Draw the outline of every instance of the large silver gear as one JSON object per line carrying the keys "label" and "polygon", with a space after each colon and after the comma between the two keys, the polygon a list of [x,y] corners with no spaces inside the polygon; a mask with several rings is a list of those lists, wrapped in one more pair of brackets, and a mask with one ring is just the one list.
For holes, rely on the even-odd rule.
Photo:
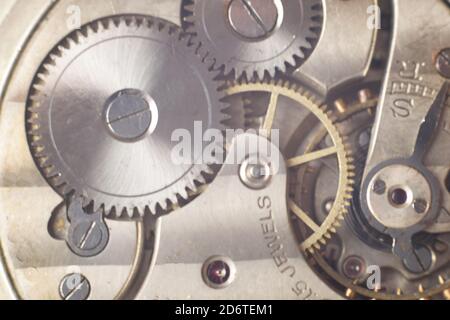
{"label": "large silver gear", "polygon": [[204,131],[211,128],[223,129],[224,108],[214,75],[201,61],[198,55],[198,48],[191,44],[175,25],[160,19],[144,16],[116,16],[93,22],[72,33],[51,52],[38,71],[30,94],[27,109],[28,138],[32,154],[44,177],[61,196],[78,196],[83,198],[84,205],[93,204],[95,210],[102,208],[106,215],[132,217],[169,210],[198,189],[212,171],[208,164],[202,161],[200,151],[193,150],[190,163],[176,164],[171,160],[171,151],[178,142],[171,140],[174,129],[186,130],[193,135],[195,121],[202,121]]}
{"label": "large silver gear", "polygon": [[184,20],[186,30],[198,36],[198,40],[205,48],[207,52],[203,60],[214,68],[220,69],[227,75],[234,70],[237,78],[245,74],[249,78],[256,75],[259,79],[263,79],[265,75],[275,76],[276,71],[286,72],[289,66],[298,66],[300,62],[306,59],[307,52],[312,50],[314,41],[318,38],[321,27],[323,11],[322,0],[219,0],[215,1],[207,0],[186,0],[184,7]]}

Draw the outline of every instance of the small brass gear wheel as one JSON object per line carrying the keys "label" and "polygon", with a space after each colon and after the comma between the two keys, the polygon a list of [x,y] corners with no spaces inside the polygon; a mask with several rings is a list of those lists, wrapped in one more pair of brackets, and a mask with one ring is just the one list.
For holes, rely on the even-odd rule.
{"label": "small brass gear wheel", "polygon": [[[338,184],[335,198],[326,218],[320,223],[316,221],[304,210],[291,191],[287,198],[288,208],[293,217],[295,223],[301,223],[311,231],[303,234],[299,238],[301,251],[312,253],[321,248],[338,228],[346,213],[351,198],[354,172],[353,160],[335,125],[330,113],[326,112],[309,92],[291,83],[285,81],[253,82],[240,81],[229,86],[227,90],[227,96],[231,98],[241,95],[247,102],[255,97],[259,108],[265,99],[268,106],[260,127],[262,134],[268,134],[274,130],[278,130],[280,139],[279,146],[285,157],[290,176],[295,175],[297,170],[308,170],[308,164],[326,158],[334,157],[338,164],[339,172]],[[324,148],[304,149],[304,153],[287,152],[286,146],[292,145],[292,141],[284,142],[291,139],[286,137],[285,123],[286,115],[279,117],[279,113],[290,112],[289,118],[300,127],[304,124],[314,124],[320,127],[330,145]],[[302,114],[303,119],[300,124],[295,117]],[[296,132],[295,137],[302,137],[302,132]],[[289,190],[292,185],[292,181],[289,181]]]}

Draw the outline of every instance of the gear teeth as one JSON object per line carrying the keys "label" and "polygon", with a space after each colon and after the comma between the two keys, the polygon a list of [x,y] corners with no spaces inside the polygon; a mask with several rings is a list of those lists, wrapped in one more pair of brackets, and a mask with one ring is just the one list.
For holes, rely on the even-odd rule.
{"label": "gear teeth", "polygon": [[[201,173],[200,175],[196,177],[195,181],[199,184],[202,185],[202,184],[206,184],[206,180],[204,176]],[[196,189],[197,191],[197,186],[194,185],[191,189],[190,187],[190,191],[195,193]],[[187,196],[188,198],[188,195]]]}
{"label": "gear teeth", "polygon": [[[265,63],[245,63],[233,65],[230,61],[230,57],[222,59],[219,63],[216,59],[212,58],[211,64],[211,68],[220,72],[225,77],[233,75],[236,80],[245,75],[250,78],[257,78],[262,79],[267,78],[273,78],[278,74],[283,74],[297,67],[304,61],[314,48],[317,40],[319,39],[323,23],[323,6],[321,0],[309,0],[304,3],[303,11],[305,15],[301,20],[308,21],[309,25],[305,27],[302,25],[303,30],[302,37],[297,37],[299,42],[293,47],[288,49],[288,53],[284,55],[284,60],[278,59],[274,57],[270,67]],[[204,22],[198,22],[201,19],[197,12],[205,12],[201,8],[203,0],[198,0],[194,1],[184,1],[182,8],[182,24],[186,33],[193,35],[196,38],[201,38],[198,40],[202,47],[207,47],[207,44],[203,43],[203,38],[208,39],[209,31],[203,31]],[[253,64],[253,67],[249,67]]]}
{"label": "gear teeth", "polygon": [[[133,206],[122,206],[118,203],[112,203],[107,206],[103,203],[90,199],[84,190],[75,190],[66,183],[61,173],[53,166],[51,158],[46,154],[48,145],[42,143],[42,136],[39,115],[43,101],[43,95],[50,80],[55,81],[55,71],[61,59],[65,58],[66,53],[80,44],[86,43],[88,38],[96,36],[101,33],[108,33],[112,28],[128,32],[129,28],[139,30],[144,28],[153,29],[165,34],[173,40],[185,47],[205,63],[215,63],[204,49],[192,42],[191,37],[182,31],[176,26],[157,18],[131,15],[110,17],[98,20],[81,27],[81,29],[73,32],[57,45],[41,66],[36,76],[28,99],[27,114],[27,134],[33,155],[40,166],[44,176],[48,179],[50,184],[63,196],[80,193],[85,205],[92,206],[94,211],[103,210],[109,217],[126,218],[138,218],[146,214],[162,214],[177,207],[177,203],[181,200],[188,201],[192,194],[198,195],[200,191],[199,185],[208,183],[206,177],[215,175],[215,171],[208,165],[196,169],[191,175],[192,181],[183,188],[173,188],[170,195],[163,201],[153,201],[149,203],[138,200]],[[226,129],[222,119],[218,119],[215,128]],[[226,110],[227,104],[221,103],[217,105],[222,110]],[[211,77],[219,84],[213,72]]]}
{"label": "gear teeth", "polygon": [[255,91],[274,92],[289,97],[300,104],[311,110],[315,109],[322,112],[322,116],[318,116],[322,122],[329,122],[328,127],[332,127],[333,131],[329,132],[335,139],[336,146],[338,147],[338,157],[340,165],[340,173],[344,179],[340,192],[333,206],[332,210],[333,214],[328,217],[323,225],[319,226],[319,230],[302,243],[301,248],[306,252],[313,253],[321,248],[337,231],[347,212],[346,206],[350,205],[348,200],[352,198],[354,170],[352,163],[353,159],[350,155],[349,149],[332,121],[333,115],[327,111],[326,105],[319,104],[317,98],[306,89],[288,81],[280,79],[278,80],[271,79],[261,81],[257,79],[253,81],[248,81],[244,78],[230,82],[227,91],[229,95]]}

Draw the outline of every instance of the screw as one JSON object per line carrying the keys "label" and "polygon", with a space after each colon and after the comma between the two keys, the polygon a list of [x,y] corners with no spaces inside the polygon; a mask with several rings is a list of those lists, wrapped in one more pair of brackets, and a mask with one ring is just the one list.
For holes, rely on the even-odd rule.
{"label": "screw", "polygon": [[79,249],[84,250],[92,250],[99,246],[102,241],[103,233],[99,224],[95,221],[82,221],[76,225],[73,232],[73,239],[75,239],[75,244]]}
{"label": "screw", "polygon": [[250,165],[249,168],[249,176],[251,179],[260,180],[265,179],[266,175],[268,174],[264,165],[260,164],[256,164],[254,165]]}
{"label": "screw", "polygon": [[234,263],[229,258],[216,256],[211,258],[206,261],[203,267],[202,271],[204,280],[207,285],[215,289],[218,289],[226,287],[234,281],[235,269]]}
{"label": "screw", "polygon": [[409,271],[417,274],[422,273],[426,271],[431,267],[433,258],[431,250],[424,246],[418,248],[414,248],[412,254],[406,256],[403,260],[404,265]]}
{"label": "screw", "polygon": [[209,281],[217,285],[220,285],[224,283],[228,280],[230,273],[230,269],[228,265],[224,262],[222,261],[215,261],[211,263],[210,263],[207,268],[207,274]]}
{"label": "screw", "polygon": [[131,89],[126,89],[118,92],[109,98],[106,105],[105,120],[110,131],[116,138],[127,141],[133,141],[145,135],[145,133],[149,131],[153,121],[157,120],[157,114],[156,104],[153,99],[146,94],[139,90]]}
{"label": "screw", "polygon": [[381,195],[385,193],[386,189],[386,185],[384,181],[382,180],[376,180],[373,185],[372,189],[376,194]]}
{"label": "screw", "polygon": [[232,0],[228,12],[228,16],[229,22],[234,31],[238,33],[239,35],[249,39],[262,39],[268,37],[278,24],[279,11],[280,5],[279,0]]}
{"label": "screw", "polygon": [[100,211],[93,213],[87,213],[83,207],[80,199],[75,199],[69,203],[67,213],[70,220],[70,224],[66,240],[66,242],[71,250],[76,254],[82,257],[92,257],[101,253],[107,246],[109,239],[109,230],[103,218],[103,213]]}
{"label": "screw", "polygon": [[413,203],[413,207],[418,214],[422,214],[426,211],[427,211],[428,204],[426,200],[422,199],[416,199]]}
{"label": "screw", "polygon": [[271,168],[269,164],[265,161],[261,159],[255,157],[251,157],[244,161],[241,166],[239,172],[241,180],[246,186],[252,189],[262,189],[268,186],[271,180]]}
{"label": "screw", "polygon": [[437,56],[436,61],[436,67],[438,71],[442,76],[446,78],[450,78],[450,48],[446,48],[441,51]]}
{"label": "screw", "polygon": [[67,275],[61,280],[59,290],[60,295],[63,300],[85,300],[89,297],[91,289],[89,281],[81,274],[77,274],[73,273]]}

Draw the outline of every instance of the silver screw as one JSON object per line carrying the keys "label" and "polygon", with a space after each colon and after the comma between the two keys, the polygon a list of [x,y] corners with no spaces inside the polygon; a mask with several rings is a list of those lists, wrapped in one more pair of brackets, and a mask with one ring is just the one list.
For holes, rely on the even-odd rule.
{"label": "silver screw", "polygon": [[422,214],[426,211],[427,211],[428,204],[426,200],[422,199],[415,199],[413,203],[413,207],[418,214]]}
{"label": "silver screw", "polygon": [[384,181],[379,179],[375,181],[372,188],[373,192],[374,192],[379,195],[381,195],[385,193],[386,191],[386,185]]}
{"label": "silver screw", "polygon": [[59,289],[60,295],[63,300],[85,300],[89,297],[91,289],[89,281],[81,274],[72,273],[65,276],[61,281]]}
{"label": "silver screw", "polygon": [[95,249],[101,245],[103,238],[103,231],[100,224],[95,221],[82,221],[74,227],[73,236],[74,242],[78,249],[90,251]]}
{"label": "silver screw", "polygon": [[269,36],[276,27],[278,22],[279,12],[280,5],[276,3],[280,0],[232,0],[232,1],[229,7],[228,16],[231,27],[240,35],[249,39],[261,39]]}
{"label": "silver screw", "polygon": [[443,77],[448,78],[450,79],[450,48],[446,48],[441,51],[438,55],[436,59],[436,67],[438,71]]}
{"label": "silver screw", "polygon": [[272,174],[270,164],[261,159],[254,157],[250,157],[242,163],[241,167],[239,172],[241,180],[246,186],[252,189],[262,189],[268,186],[271,180]]}
{"label": "silver screw", "polygon": [[126,89],[118,92],[109,98],[106,104],[105,120],[113,136],[126,141],[133,141],[141,137],[149,130],[152,120],[151,103],[156,106],[155,102],[144,93],[139,90],[130,89]]}

